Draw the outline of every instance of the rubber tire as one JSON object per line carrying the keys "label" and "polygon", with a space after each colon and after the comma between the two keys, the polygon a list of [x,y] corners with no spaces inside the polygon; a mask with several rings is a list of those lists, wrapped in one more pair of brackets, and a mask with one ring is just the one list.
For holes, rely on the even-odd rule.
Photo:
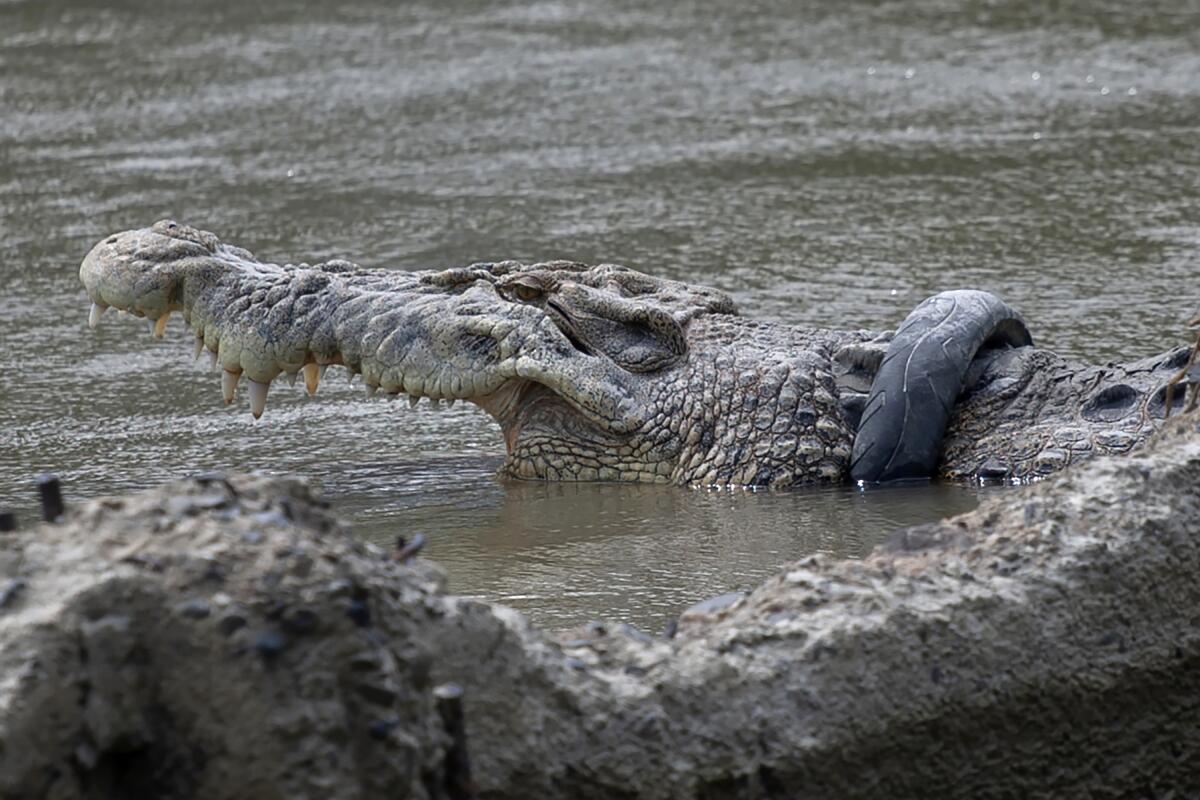
{"label": "rubber tire", "polygon": [[940,293],[923,301],[909,314],[895,334],[875,376],[862,415],[852,451],[851,476],[856,482],[871,483],[930,478],[936,469],[942,439],[956,398],[960,394],[969,365],[982,347],[1032,346],[1032,339],[1021,316],[994,294],[976,290],[954,290]]}

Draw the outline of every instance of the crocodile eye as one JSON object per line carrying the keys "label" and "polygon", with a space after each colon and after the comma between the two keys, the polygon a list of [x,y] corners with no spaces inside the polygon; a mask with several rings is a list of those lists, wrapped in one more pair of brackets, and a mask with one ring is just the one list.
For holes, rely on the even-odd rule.
{"label": "crocodile eye", "polygon": [[513,290],[515,296],[521,301],[528,302],[535,300],[542,295],[542,291],[538,288],[524,284],[517,284]]}
{"label": "crocodile eye", "polygon": [[540,280],[530,276],[522,276],[509,284],[507,288],[512,297],[522,302],[531,302],[539,299],[544,293],[544,288]]}

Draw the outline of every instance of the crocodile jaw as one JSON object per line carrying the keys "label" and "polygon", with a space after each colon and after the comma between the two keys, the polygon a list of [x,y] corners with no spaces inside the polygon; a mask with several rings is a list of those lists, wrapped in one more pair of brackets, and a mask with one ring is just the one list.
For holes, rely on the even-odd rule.
{"label": "crocodile jaw", "polygon": [[[494,264],[434,272],[367,271],[342,260],[314,266],[269,265],[207,233],[162,221],[151,228],[111,236],[90,251],[79,272],[91,301],[151,318],[160,333],[169,314],[178,310],[197,335],[197,353],[207,349],[221,368],[224,401],[233,403],[239,385],[247,385],[252,414],[262,415],[273,379],[303,374],[310,394],[317,391],[325,367],[335,363],[362,377],[368,391],[474,402],[499,422],[508,452],[504,473],[530,479],[777,485],[839,479],[849,455],[847,429],[836,406],[835,389],[815,334],[776,333],[761,341],[766,329],[738,321],[729,299],[711,290],[663,281],[608,264],[593,268],[556,262],[542,265]],[[540,287],[546,305],[513,302],[512,294]]]}
{"label": "crocodile jaw", "polygon": [[178,311],[196,334],[196,356],[207,349],[221,369],[225,403],[232,403],[241,378],[247,378],[251,411],[256,418],[264,414],[270,383],[278,377],[303,375],[310,394],[316,393],[327,365],[337,364],[362,377],[368,393],[408,394],[414,405],[417,399],[473,401],[500,422],[514,474],[539,478],[538,470],[519,466],[523,432],[537,429],[535,409],[554,407],[554,414],[595,439],[635,430],[641,424],[634,380],[605,358],[577,351],[542,310],[505,304],[485,277],[450,291],[439,288],[442,274],[360,269],[346,262],[294,267],[260,263],[247,251],[221,243],[214,235],[164,220],[153,227],[116,234],[97,244],[84,259],[79,273],[93,307],[88,321],[94,326],[109,306],[153,321],[154,335],[161,337],[171,313]]}

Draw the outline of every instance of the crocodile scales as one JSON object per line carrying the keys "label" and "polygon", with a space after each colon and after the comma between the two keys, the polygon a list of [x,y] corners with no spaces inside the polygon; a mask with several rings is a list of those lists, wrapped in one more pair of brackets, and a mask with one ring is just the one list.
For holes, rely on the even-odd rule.
{"label": "crocodile scales", "polygon": [[471,401],[497,420],[508,452],[502,472],[523,479],[786,487],[825,482],[925,477],[1018,479],[1047,474],[1094,453],[1125,452],[1146,439],[1165,415],[1165,383],[1188,360],[1187,346],[1129,364],[1091,365],[1034,346],[1020,317],[991,294],[963,290],[937,295],[919,306],[897,332],[829,329],[768,323],[739,315],[731,298],[715,289],[657,278],[617,265],[500,262],[429,271],[368,270],[341,259],[311,266],[268,264],[204,231],[169,221],[107,237],[93,248],[79,268],[96,323],[109,306],[150,319],[158,336],[174,311],[195,331],[197,354],[206,348],[220,366],[226,403],[245,379],[253,415],[263,414],[272,380],[303,375],[310,394],[316,392],[326,367],[333,364],[362,375],[369,396],[377,392],[442,401]]}

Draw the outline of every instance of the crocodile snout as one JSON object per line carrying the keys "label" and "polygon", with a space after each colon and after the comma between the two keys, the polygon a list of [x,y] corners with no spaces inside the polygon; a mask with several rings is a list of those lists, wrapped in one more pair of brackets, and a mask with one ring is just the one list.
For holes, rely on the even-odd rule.
{"label": "crocodile snout", "polygon": [[128,230],[110,236],[95,245],[83,260],[80,269],[80,276],[92,304],[88,322],[94,327],[105,310],[111,306],[141,317],[164,321],[170,312],[180,307],[177,296],[182,262],[212,256],[220,241],[212,234],[165,220],[149,228]]}

